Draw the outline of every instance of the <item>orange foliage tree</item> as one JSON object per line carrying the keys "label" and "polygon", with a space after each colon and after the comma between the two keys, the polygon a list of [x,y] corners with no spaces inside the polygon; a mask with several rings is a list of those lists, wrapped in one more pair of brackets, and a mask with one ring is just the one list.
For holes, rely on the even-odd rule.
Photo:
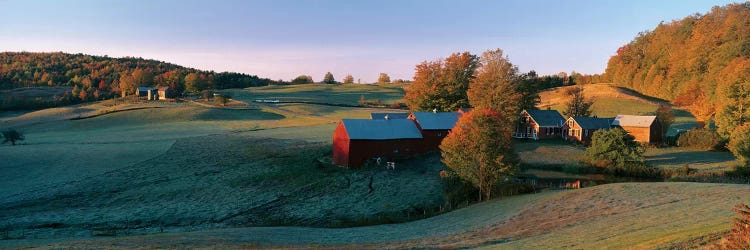
{"label": "orange foliage tree", "polygon": [[485,51],[480,60],[480,66],[477,70],[476,77],[471,80],[467,94],[468,99],[472,106],[491,110],[499,112],[500,116],[505,119],[507,123],[512,123],[520,109],[522,95],[518,90],[519,77],[517,67],[512,64],[503,54],[501,49]]}
{"label": "orange foliage tree", "polygon": [[416,65],[416,71],[413,82],[407,90],[404,99],[411,110],[418,111],[423,111],[436,109],[442,111],[454,111],[460,108],[466,108],[470,107],[467,93],[469,83],[474,77],[474,72],[478,66],[478,57],[467,52],[455,53],[445,59],[440,59],[433,61],[426,61]]}
{"label": "orange foliage tree", "polygon": [[475,108],[474,110],[462,116],[452,131],[443,141],[440,146],[443,162],[461,178],[471,183],[479,189],[479,201],[486,200],[491,197],[491,191],[500,180],[513,174],[516,169],[518,158],[512,148],[511,130],[505,127],[512,126],[504,121],[508,120],[498,112],[482,108]]}
{"label": "orange foliage tree", "polygon": [[724,249],[750,249],[750,206],[743,204],[738,204],[732,209],[737,213],[737,217],[733,219],[733,228],[730,232],[719,244],[719,248]]}

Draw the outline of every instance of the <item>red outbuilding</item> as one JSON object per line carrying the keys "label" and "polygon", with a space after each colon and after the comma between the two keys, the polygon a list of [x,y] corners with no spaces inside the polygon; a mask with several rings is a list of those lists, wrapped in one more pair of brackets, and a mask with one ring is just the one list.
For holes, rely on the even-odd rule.
{"label": "red outbuilding", "polygon": [[462,114],[458,112],[414,112],[407,117],[416,122],[422,134],[423,139],[423,143],[425,150],[438,149],[442,141],[453,128]]}
{"label": "red outbuilding", "polygon": [[413,120],[407,119],[381,119],[377,120],[363,119],[342,119],[338,124],[333,135],[333,163],[337,165],[351,167],[358,167],[363,165],[368,159],[377,158],[388,160],[404,156],[410,156],[424,151],[422,145],[422,134]]}

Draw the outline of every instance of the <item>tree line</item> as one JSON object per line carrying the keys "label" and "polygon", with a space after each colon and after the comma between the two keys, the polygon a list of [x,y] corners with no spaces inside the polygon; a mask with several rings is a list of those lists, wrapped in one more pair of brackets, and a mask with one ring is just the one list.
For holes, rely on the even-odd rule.
{"label": "tree line", "polygon": [[659,24],[654,30],[639,33],[634,40],[618,49],[616,55],[610,58],[605,74],[606,78],[619,85],[628,87],[645,94],[669,100],[678,105],[685,106],[701,121],[715,121],[720,134],[726,138],[733,128],[750,120],[750,49],[750,1],[713,8],[705,15],[695,14],[682,19]]}

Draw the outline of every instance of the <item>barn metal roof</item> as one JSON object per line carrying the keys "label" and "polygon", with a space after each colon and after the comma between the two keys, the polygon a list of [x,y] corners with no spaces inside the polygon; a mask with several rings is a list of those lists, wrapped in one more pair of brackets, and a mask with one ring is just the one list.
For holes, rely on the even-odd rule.
{"label": "barn metal roof", "polygon": [[610,128],[613,120],[612,118],[607,118],[585,117],[574,117],[570,119],[572,119],[583,129],[603,129]]}
{"label": "barn metal roof", "polygon": [[138,91],[141,91],[156,90],[156,88],[150,87],[138,87]]}
{"label": "barn metal roof", "polygon": [[457,122],[461,114],[457,112],[413,112],[414,117],[416,121],[421,127],[424,130],[449,130],[453,128]]}
{"label": "barn metal roof", "polygon": [[386,119],[384,118],[387,114],[389,119],[407,119],[409,113],[371,113],[371,119]]}
{"label": "barn metal roof", "polygon": [[625,115],[617,115],[617,116],[612,123],[612,125],[616,126],[639,127],[650,127],[656,119],[656,116],[645,116]]}
{"label": "barn metal roof", "polygon": [[370,119],[342,119],[341,121],[350,139],[377,140],[402,139],[421,139],[422,135],[413,120],[407,119],[372,120]]}
{"label": "barn metal roof", "polygon": [[565,120],[559,112],[555,110],[525,110],[537,124],[541,127],[557,127],[561,126]]}

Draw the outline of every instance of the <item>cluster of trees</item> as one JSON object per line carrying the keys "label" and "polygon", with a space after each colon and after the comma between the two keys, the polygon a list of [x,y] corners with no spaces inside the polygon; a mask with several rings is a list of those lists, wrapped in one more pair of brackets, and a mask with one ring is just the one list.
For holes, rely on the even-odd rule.
{"label": "cluster of trees", "polygon": [[684,19],[660,24],[652,31],[642,32],[630,43],[618,49],[617,54],[610,59],[604,76],[616,84],[628,87],[649,95],[671,100],[676,104],[686,106],[700,120],[706,121],[715,118],[720,134],[726,137],[736,125],[740,125],[750,118],[748,107],[750,87],[750,25],[747,24],[750,19],[750,2],[746,2],[713,8],[710,12],[704,15],[695,14]]}
{"label": "cluster of trees", "polygon": [[[323,78],[322,83],[329,84],[336,84],[340,83],[347,84],[354,84],[354,77],[349,74],[344,77],[342,82],[335,81],[335,78],[331,72],[327,72]],[[311,75],[300,75],[292,80],[289,84],[308,84],[315,83]],[[388,74],[384,73],[380,73],[377,80],[376,84],[387,84],[392,82],[390,78]],[[392,83],[399,83],[402,84],[409,83],[411,82],[401,79],[397,79]]]}
{"label": "cluster of trees", "polygon": [[[478,188],[478,201],[489,199],[495,186],[502,180],[513,174],[517,170],[518,158],[512,149],[512,132],[517,113],[525,105],[533,104],[539,100],[537,92],[526,92],[524,77],[518,73],[517,67],[510,62],[500,49],[485,51],[481,57],[466,52],[455,53],[444,59],[423,62],[417,65],[414,80],[407,92],[405,98],[410,109],[417,111],[437,110],[446,111],[455,111],[460,108],[475,108],[470,112],[462,116],[452,131],[443,141],[440,148],[444,163],[457,175]],[[523,101],[530,98],[532,101]]]}
{"label": "cluster of trees", "polygon": [[630,43],[618,49],[617,54],[610,59],[604,76],[617,84],[631,88],[646,94],[670,100],[675,104],[687,107],[692,114],[702,121],[714,120],[719,135],[725,140],[729,140],[728,148],[741,160],[748,155],[744,146],[747,132],[746,128],[750,122],[750,24],[750,2],[727,5],[723,7],[715,7],[705,15],[696,14],[673,22],[659,24],[653,31],[642,32]]}
{"label": "cluster of trees", "polygon": [[61,86],[72,87],[71,91],[60,98],[70,102],[76,102],[103,99],[134,92],[135,88],[141,86],[170,86],[179,93],[185,91],[198,91],[215,88],[221,89],[228,88],[238,88],[274,84],[274,81],[240,73],[203,71],[164,62],[139,58],[113,58],[105,56],[95,56],[80,54],[52,53],[10,52],[2,52],[0,56],[0,89],[11,89],[25,87]]}

